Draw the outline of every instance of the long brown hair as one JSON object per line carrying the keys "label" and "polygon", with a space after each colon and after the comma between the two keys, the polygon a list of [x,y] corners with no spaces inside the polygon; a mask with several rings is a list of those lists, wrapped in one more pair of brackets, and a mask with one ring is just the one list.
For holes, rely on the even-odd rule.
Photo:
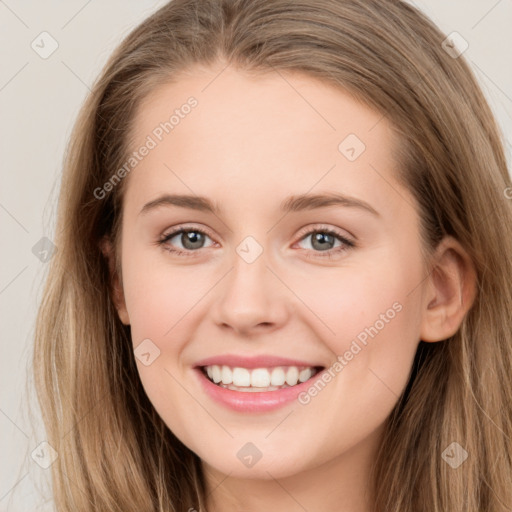
{"label": "long brown hair", "polygon": [[[68,146],[58,208],[56,246],[37,320],[34,352],[36,385],[48,437],[59,456],[52,468],[54,498],[58,511],[180,511],[204,507],[206,489],[199,459],[171,433],[153,407],[142,388],[133,356],[129,329],[119,321],[109,286],[109,269],[99,247],[104,236],[118,240],[123,194],[123,181],[99,200],[94,195],[125,162],[130,148],[130,129],[138,105],[157,85],[179,80],[179,74],[196,66],[209,66],[220,62],[257,74],[271,70],[297,72],[340,87],[378,111],[390,121],[403,146],[398,159],[400,178],[416,198],[421,218],[424,245],[429,251],[447,234],[456,238],[472,258],[477,274],[477,297],[455,336],[438,343],[420,343],[408,385],[389,418],[372,477],[375,510],[391,512],[504,511],[512,509],[512,203],[505,192],[511,186],[499,130],[482,93],[462,56],[455,58],[442,48],[445,37],[420,11],[398,0],[173,0],[134,29],[111,56],[81,110]],[[469,454],[456,470],[441,455],[455,441]]]}

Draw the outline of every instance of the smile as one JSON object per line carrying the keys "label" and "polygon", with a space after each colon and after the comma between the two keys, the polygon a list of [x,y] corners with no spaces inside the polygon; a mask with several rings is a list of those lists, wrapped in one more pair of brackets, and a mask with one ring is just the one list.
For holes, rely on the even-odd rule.
{"label": "smile", "polygon": [[232,367],[225,365],[210,365],[202,367],[202,370],[208,379],[215,384],[226,389],[241,392],[254,392],[275,391],[295,386],[308,380],[318,373],[320,367],[290,366],[280,366],[264,368],[256,368]]}
{"label": "smile", "polygon": [[292,404],[297,401],[299,394],[309,388],[312,384],[312,380],[320,377],[320,373],[326,370],[325,366],[313,363],[280,357],[263,355],[250,357],[229,354],[225,354],[198,361],[194,367],[194,373],[204,396],[215,403],[236,413],[266,413]]}

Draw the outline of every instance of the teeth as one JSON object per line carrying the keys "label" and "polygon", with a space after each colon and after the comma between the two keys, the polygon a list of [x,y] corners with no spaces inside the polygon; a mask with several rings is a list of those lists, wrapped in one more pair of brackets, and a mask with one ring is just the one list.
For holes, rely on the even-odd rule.
{"label": "teeth", "polygon": [[223,384],[230,384],[233,382],[232,371],[230,367],[224,365],[223,367],[222,365],[221,375],[221,379]]}
{"label": "teeth", "polygon": [[272,390],[284,387],[294,386],[308,380],[316,373],[316,369],[312,367],[295,367],[297,366],[249,369],[238,367],[231,368],[225,365],[213,365],[205,367],[208,378],[215,383],[231,389],[244,388],[245,391],[263,389]]}
{"label": "teeth", "polygon": [[300,382],[304,382],[308,380],[312,376],[312,372],[311,368],[307,368],[299,372],[299,380]]}
{"label": "teeth", "polygon": [[221,380],[221,370],[219,366],[215,365],[213,366],[212,367],[212,378],[215,383],[219,383]]}
{"label": "teeth", "polygon": [[295,367],[289,367],[287,372],[286,375],[286,383],[290,386],[296,385],[298,381],[299,374],[299,370]]}
{"label": "teeth", "polygon": [[271,384],[271,379],[270,374],[268,370],[263,368],[258,369],[254,369],[251,373],[251,386],[261,388],[267,387]]}
{"label": "teeth", "polygon": [[280,367],[277,367],[272,370],[271,377],[271,382],[272,386],[280,386],[284,384],[285,383],[285,379],[286,377],[284,369]]}
{"label": "teeth", "polygon": [[232,378],[233,376],[233,384],[236,386],[251,386],[251,374],[248,369],[236,367],[233,370]]}

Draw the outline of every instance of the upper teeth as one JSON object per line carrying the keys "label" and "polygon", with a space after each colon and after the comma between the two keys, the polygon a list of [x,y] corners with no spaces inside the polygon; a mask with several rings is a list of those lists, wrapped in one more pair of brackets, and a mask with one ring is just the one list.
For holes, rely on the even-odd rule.
{"label": "upper teeth", "polygon": [[263,388],[271,386],[281,386],[285,384],[289,386],[293,386],[300,382],[304,382],[310,378],[315,372],[314,367],[300,367],[294,366],[250,369],[239,367],[234,367],[215,365],[205,367],[208,376],[214,383],[233,384],[234,386],[245,387],[249,386]]}

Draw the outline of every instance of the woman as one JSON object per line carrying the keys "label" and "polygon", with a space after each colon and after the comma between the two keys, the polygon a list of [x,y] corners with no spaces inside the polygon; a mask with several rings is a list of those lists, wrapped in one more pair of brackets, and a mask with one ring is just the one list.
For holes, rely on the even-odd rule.
{"label": "woman", "polygon": [[511,186],[498,130],[487,103],[462,57],[424,15],[401,1],[324,0],[278,1],[176,0],[163,7],[134,30],[111,57],[82,110],[72,138],[61,189],[55,254],[38,318],[35,352],[37,386],[50,443],[60,455],[52,467],[57,510],[264,510],[451,511],[504,511],[512,507],[512,396],[511,291],[512,213],[507,194]]}

